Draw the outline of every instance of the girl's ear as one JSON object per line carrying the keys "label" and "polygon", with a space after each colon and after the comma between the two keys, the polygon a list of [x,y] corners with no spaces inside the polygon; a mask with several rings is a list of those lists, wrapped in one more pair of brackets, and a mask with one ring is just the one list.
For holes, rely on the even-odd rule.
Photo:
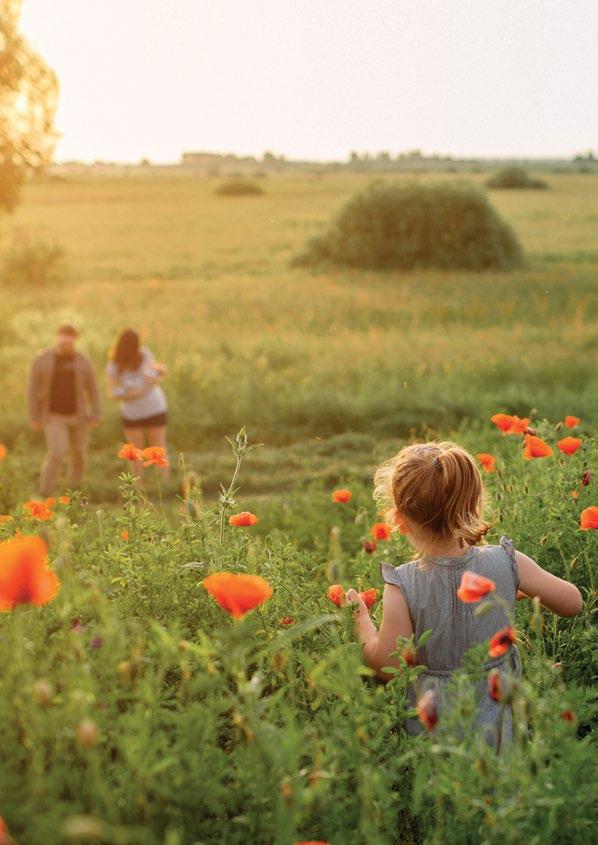
{"label": "girl's ear", "polygon": [[405,519],[399,512],[395,510],[394,517],[394,521],[398,528],[400,534],[405,535],[409,533],[409,529],[407,523]]}

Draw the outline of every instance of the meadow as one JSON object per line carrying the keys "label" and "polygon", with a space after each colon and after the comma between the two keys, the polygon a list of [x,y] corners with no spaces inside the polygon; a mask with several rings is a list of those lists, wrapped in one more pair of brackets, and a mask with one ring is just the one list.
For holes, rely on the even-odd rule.
{"label": "meadow", "polygon": [[[598,178],[546,173],[549,191],[492,192],[491,201],[514,227],[527,254],[526,268],[512,273],[387,273],[288,268],[290,258],[366,180],[361,173],[263,179],[264,196],[232,198],[213,195],[221,180],[42,180],[30,183],[16,215],[1,220],[0,263],[19,231],[64,247],[69,272],[62,284],[24,289],[4,282],[5,319],[0,326],[0,439],[8,448],[0,467],[0,540],[40,535],[61,588],[44,607],[18,606],[0,618],[0,813],[16,842],[32,845],[73,842],[121,845],[291,845],[312,840],[337,845],[439,845],[443,843],[590,843],[595,825],[596,632],[594,627],[597,532],[580,526],[582,511],[596,505]],[[414,557],[404,537],[394,536],[369,553],[363,545],[379,516],[370,492],[374,466],[410,439],[440,435],[496,457],[497,471],[486,475],[494,543],[504,533],[545,568],[578,584],[585,601],[581,615],[559,620],[532,601],[518,601],[515,624],[525,677],[512,692],[516,742],[500,755],[464,727],[475,710],[471,680],[484,677],[485,647],[473,651],[454,681],[458,705],[432,735],[406,736],[407,685],[419,670],[407,664],[386,684],[363,665],[349,607],[336,607],[326,595],[330,583],[381,590],[380,560],[398,563]],[[118,452],[122,440],[115,409],[105,400],[105,421],[95,433],[85,489],[53,504],[43,520],[34,519],[23,504],[33,496],[42,442],[26,430],[24,384],[32,353],[52,340],[55,324],[70,318],[82,327],[81,343],[101,372],[116,332],[126,323],[138,327],[156,355],[168,365],[172,481],[162,488],[151,467],[147,494],[136,489]],[[269,600],[235,620],[208,594],[201,581],[216,571],[258,574],[273,588]],[[523,460],[520,436],[503,436],[489,420],[498,410],[525,416],[553,449],[552,457]],[[219,483],[230,483],[236,458],[225,441],[244,425],[257,448],[244,457],[234,502],[218,502]],[[247,509],[258,515],[257,525],[229,526],[229,514]],[[569,433],[582,440],[575,454],[565,455],[555,443]],[[336,486],[352,490],[350,503],[332,502]],[[574,430],[562,425],[567,413],[581,418]],[[379,599],[371,611],[380,622]]]}
{"label": "meadow", "polygon": [[[171,409],[171,442],[203,471],[208,491],[215,487],[210,467],[219,460],[224,436],[246,425],[253,439],[278,450],[278,457],[252,468],[249,487],[261,491],[297,483],[298,465],[317,456],[326,440],[320,468],[328,467],[332,441],[340,435],[339,449],[353,433],[367,449],[363,469],[369,471],[372,444],[429,429],[444,432],[466,426],[499,410],[558,418],[573,408],[587,421],[598,408],[596,271],[598,266],[598,182],[592,175],[547,175],[550,191],[491,191],[491,201],[516,230],[529,260],[526,269],[512,273],[380,273],[338,270],[317,272],[288,267],[290,259],[368,179],[365,174],[331,174],[261,179],[264,196],[229,198],[213,194],[222,179],[57,180],[29,183],[22,207],[1,222],[0,262],[19,232],[64,248],[69,272],[64,284],[45,287],[5,287],[6,316],[0,328],[0,409],[3,439],[12,445],[24,427],[24,384],[33,352],[51,342],[56,322],[68,317],[82,326],[81,347],[90,353],[101,374],[118,330],[126,324],[137,326],[156,355],[170,367],[166,388]],[[120,436],[115,406],[105,399],[105,425],[95,434],[94,491],[109,499],[113,485],[104,485],[104,467]],[[25,452],[39,451],[39,438],[27,438]]]}

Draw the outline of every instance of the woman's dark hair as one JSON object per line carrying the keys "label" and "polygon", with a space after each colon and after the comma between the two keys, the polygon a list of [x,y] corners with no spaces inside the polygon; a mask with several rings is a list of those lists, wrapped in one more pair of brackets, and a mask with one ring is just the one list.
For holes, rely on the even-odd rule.
{"label": "woman's dark hair", "polygon": [[137,370],[143,361],[140,349],[140,338],[138,333],[132,329],[126,329],[121,332],[112,353],[112,360],[116,365],[119,373],[125,370]]}

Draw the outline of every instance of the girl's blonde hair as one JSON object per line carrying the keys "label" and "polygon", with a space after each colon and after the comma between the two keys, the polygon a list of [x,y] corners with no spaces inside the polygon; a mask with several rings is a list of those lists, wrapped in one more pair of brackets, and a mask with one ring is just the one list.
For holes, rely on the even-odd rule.
{"label": "girl's blonde hair", "polygon": [[450,441],[413,444],[405,447],[395,456],[379,467],[374,476],[375,489],[374,498],[387,512],[387,519],[398,513],[440,541],[454,539],[473,545],[479,543],[491,526],[483,517],[485,502],[485,493],[481,475],[473,457],[463,448]]}

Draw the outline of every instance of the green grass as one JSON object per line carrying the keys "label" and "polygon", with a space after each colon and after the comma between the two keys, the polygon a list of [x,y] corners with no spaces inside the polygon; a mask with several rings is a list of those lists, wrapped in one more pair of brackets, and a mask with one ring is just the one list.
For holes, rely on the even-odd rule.
{"label": "green grass", "polygon": [[[20,231],[64,247],[71,272],[64,286],[5,290],[6,316],[0,329],[0,409],[3,439],[11,445],[24,427],[24,384],[31,356],[50,341],[57,321],[69,316],[82,326],[81,347],[91,353],[100,373],[117,332],[125,324],[135,324],[170,372],[165,385],[171,409],[172,450],[197,454],[199,462],[212,460],[227,434],[247,423],[253,439],[281,449],[281,462],[290,445],[352,432],[388,439],[424,429],[447,430],[502,409],[526,414],[532,407],[553,420],[570,411],[590,420],[598,406],[596,272],[598,265],[598,179],[591,176],[549,176],[550,192],[499,192],[491,197],[496,208],[515,229],[527,255],[528,267],[515,273],[385,273],[346,271],[315,273],[289,268],[289,259],[369,178],[358,174],[330,174],[320,177],[274,177],[264,181],[264,196],[225,201],[212,194],[217,181],[161,179],[40,181],[28,184],[21,209],[2,221],[0,254],[9,251],[12,234]],[[105,399],[105,423],[92,440],[101,463],[120,438],[116,408]]]}

